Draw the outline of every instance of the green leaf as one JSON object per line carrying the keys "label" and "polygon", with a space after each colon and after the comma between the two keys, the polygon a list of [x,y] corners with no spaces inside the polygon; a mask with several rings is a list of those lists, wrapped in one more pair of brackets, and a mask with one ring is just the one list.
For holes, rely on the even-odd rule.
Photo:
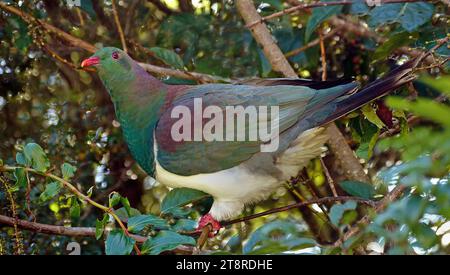
{"label": "green leaf", "polygon": [[167,213],[171,210],[175,208],[180,207],[198,200],[208,197],[209,195],[203,192],[194,189],[184,188],[177,188],[172,190],[168,193],[164,199],[161,204],[161,213]]}
{"label": "green leaf", "polygon": [[195,229],[197,225],[197,223],[195,220],[187,219],[179,219],[176,223],[176,224],[172,226],[172,229],[175,231],[191,231]]}
{"label": "green leaf", "polygon": [[31,164],[32,163],[28,163],[26,159],[24,154],[20,152],[19,151],[16,155],[16,162],[21,165],[26,166],[30,166]]}
{"label": "green leaf", "polygon": [[44,172],[50,167],[50,163],[43,149],[38,144],[34,143],[28,143],[24,148],[23,153],[25,157],[27,165],[29,163],[35,169],[40,172]]}
{"label": "green leaf", "polygon": [[154,53],[155,57],[159,59],[168,65],[181,70],[185,67],[183,61],[179,55],[174,52],[174,51],[163,48],[157,47],[153,47],[149,49]]}
{"label": "green leaf", "polygon": [[409,32],[416,30],[420,26],[431,20],[434,10],[434,5],[429,3],[421,3],[400,3],[385,5],[378,6],[373,9],[370,13],[369,25],[373,27],[389,23],[400,23],[403,28]]}
{"label": "green leaf", "polygon": [[370,11],[370,9],[364,1],[359,1],[361,2],[357,2],[351,5],[350,9],[350,13],[353,14],[361,15],[366,14]]}
{"label": "green leaf", "polygon": [[26,188],[28,183],[27,181],[27,177],[26,172],[24,168],[16,168],[14,172],[14,176],[16,180],[16,184],[18,188]]}
{"label": "green leaf", "polygon": [[105,249],[106,255],[129,255],[133,249],[135,243],[134,239],[130,237],[125,235],[123,231],[119,229],[114,229],[109,233],[105,243]]}
{"label": "green leaf", "polygon": [[168,225],[165,220],[161,218],[154,215],[148,214],[144,215],[139,215],[131,217],[128,220],[128,230],[132,232],[136,233],[144,229],[146,226],[151,225],[155,228],[160,229],[167,229]]}
{"label": "green leaf", "polygon": [[128,199],[129,198],[121,197],[120,201],[123,206],[124,207],[126,211],[128,216],[131,216],[131,208],[130,203]]}
{"label": "green leaf", "polygon": [[96,17],[96,13],[93,7],[92,0],[81,0],[81,4],[79,8],[88,14],[91,18],[95,19]]}
{"label": "green leaf", "polygon": [[[322,7],[314,8],[312,14],[307,23],[305,33],[305,43],[309,41],[312,34],[320,24],[332,16],[341,13],[343,6],[338,5],[336,6]],[[333,2],[333,0],[323,0],[319,2]]]}
{"label": "green leaf", "polygon": [[70,209],[70,216],[72,220],[78,220],[80,216],[81,211],[79,203],[77,198],[74,197],[73,199],[72,197],[72,201]]}
{"label": "green leaf", "polygon": [[373,59],[376,61],[384,59],[388,57],[392,52],[401,47],[404,46],[408,45],[413,42],[417,40],[418,36],[418,33],[400,32],[402,33],[395,34],[389,37],[389,39],[383,43],[382,43],[380,47],[378,47],[374,53]]}
{"label": "green leaf", "polygon": [[102,220],[98,220],[97,218],[96,223],[95,236],[98,241],[102,236],[105,228],[109,219],[109,215],[105,213]]}
{"label": "green leaf", "polygon": [[185,236],[172,231],[168,231],[164,230],[159,232],[155,237],[147,239],[142,246],[141,250],[142,254],[158,255],[162,252],[174,249],[180,245],[196,245],[196,240],[189,236]]}
{"label": "green leaf", "polygon": [[141,215],[140,211],[134,208],[130,208],[130,209],[128,212],[125,207],[122,207],[114,211],[117,216],[123,221],[127,221],[129,218],[134,216]]}
{"label": "green leaf", "polygon": [[347,193],[353,196],[362,198],[367,199],[371,199],[375,195],[375,191],[374,186],[370,185],[372,184],[356,181],[343,181],[339,183],[339,186]]}
{"label": "green leaf", "polygon": [[88,189],[87,194],[87,195],[90,199],[92,197],[94,186],[92,186]]}
{"label": "green leaf", "polygon": [[418,115],[429,119],[441,124],[447,127],[450,127],[450,119],[448,119],[450,116],[450,107],[439,103],[431,99],[421,98],[418,99],[413,102],[409,101],[406,99],[398,97],[389,97],[386,102],[388,106],[402,110],[409,111]]}
{"label": "green leaf", "polygon": [[47,184],[43,193],[42,192],[39,198],[41,203],[47,202],[48,201],[54,197],[60,192],[61,188],[61,184],[58,182],[52,182],[48,184]]}
{"label": "green leaf", "polygon": [[243,254],[278,254],[287,251],[292,251],[318,245],[313,239],[303,237],[296,224],[288,220],[277,220],[265,224],[254,231],[250,236],[248,240],[244,245],[242,250]]}
{"label": "green leaf", "polygon": [[68,180],[69,179],[73,177],[76,170],[76,167],[75,167],[68,163],[65,163],[61,165],[61,171],[64,179]]}
{"label": "green leaf", "polygon": [[421,81],[435,89],[443,93],[448,96],[450,96],[450,75],[444,75],[437,78],[434,78],[427,75],[424,75],[420,77],[420,81]]}
{"label": "green leaf", "polygon": [[378,116],[375,111],[371,104],[365,104],[361,109],[362,112],[367,119],[372,123],[376,125],[380,129],[384,127],[385,125]]}
{"label": "green leaf", "polygon": [[341,219],[346,211],[355,209],[357,205],[355,201],[347,201],[346,203],[342,204],[337,204],[333,205],[331,209],[329,214],[331,222],[335,225],[338,226]]}
{"label": "green leaf", "polygon": [[429,226],[423,223],[418,223],[416,227],[414,228],[415,234],[416,232],[415,237],[416,237],[418,242],[423,248],[428,249],[432,248],[438,241],[438,239],[436,235],[436,232]]}
{"label": "green leaf", "polygon": [[118,204],[121,200],[122,196],[118,193],[116,192],[112,192],[109,196],[109,208],[112,208]]}

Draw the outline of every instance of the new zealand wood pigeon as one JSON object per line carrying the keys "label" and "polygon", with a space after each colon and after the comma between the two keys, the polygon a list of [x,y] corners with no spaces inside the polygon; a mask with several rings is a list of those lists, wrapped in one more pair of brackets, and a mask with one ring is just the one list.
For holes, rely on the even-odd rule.
{"label": "new zealand wood pigeon", "polygon": [[[412,60],[398,67],[358,92],[358,83],[340,80],[319,82],[301,79],[269,79],[255,80],[238,84],[167,85],[149,74],[122,50],[107,46],[99,50],[91,57],[82,62],[81,67],[96,67],[99,76],[110,95],[127,144],[133,157],[146,172],[160,182],[172,188],[185,187],[200,190],[212,195],[214,202],[208,214],[200,219],[199,228],[211,223],[215,231],[220,228],[220,222],[240,214],[245,206],[265,199],[284,182],[295,176],[309,161],[322,153],[324,144],[328,139],[322,126],[401,86],[412,79],[411,71],[419,59]],[[256,123],[250,122],[250,115],[246,116],[245,124],[239,126],[249,133],[239,140],[236,130],[232,129],[230,137],[235,139],[206,139],[200,130],[215,118],[220,117],[236,122],[236,117],[227,117],[226,111],[240,107],[259,106],[278,107],[278,115],[260,115]],[[250,132],[262,121],[267,121],[266,125],[278,125],[277,147],[273,150],[261,150],[268,140],[250,138]],[[185,111],[197,112],[199,99],[202,103],[200,109],[204,112],[199,124],[194,121],[195,115],[183,117],[185,129],[176,132],[190,138],[174,137],[174,126],[180,123],[181,114]],[[230,129],[210,131],[223,136],[230,133]],[[209,106],[213,106],[206,115]]]}

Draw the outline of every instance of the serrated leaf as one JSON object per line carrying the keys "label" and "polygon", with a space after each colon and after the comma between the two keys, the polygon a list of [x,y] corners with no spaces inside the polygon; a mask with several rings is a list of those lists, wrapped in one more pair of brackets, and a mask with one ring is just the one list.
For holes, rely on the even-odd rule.
{"label": "serrated leaf", "polygon": [[38,171],[43,172],[44,172],[50,167],[50,163],[43,149],[38,144],[34,143],[28,143],[24,148],[23,153],[25,157],[27,163],[31,164],[32,167]]}
{"label": "serrated leaf", "polygon": [[173,67],[177,69],[181,69],[181,71],[184,67],[184,63],[180,56],[174,52],[174,51],[163,48],[157,47],[153,47],[149,49],[154,53],[155,57],[159,59],[168,65]]}
{"label": "serrated leaf", "polygon": [[76,170],[76,167],[75,167],[68,163],[65,163],[61,165],[61,171],[64,179],[68,180],[69,179],[73,177]]}
{"label": "serrated leaf", "polygon": [[47,184],[43,193],[42,192],[39,198],[41,203],[42,202],[43,203],[48,201],[54,197],[60,192],[61,188],[61,184],[58,182],[52,182],[48,184]]}
{"label": "serrated leaf", "polygon": [[160,229],[165,229],[169,228],[165,220],[159,217],[149,214],[145,214],[147,215],[139,215],[131,217],[128,220],[128,230],[132,232],[136,233],[142,230],[147,226],[150,225],[155,228]]}
{"label": "serrated leaf", "polygon": [[[334,6],[322,7],[314,8],[312,14],[308,20],[306,27],[305,34],[305,43],[309,41],[312,34],[320,24],[332,16],[341,13],[343,6],[337,5],[338,6]],[[333,2],[333,0],[323,0],[319,2]]]}
{"label": "serrated leaf", "polygon": [[403,28],[409,32],[416,30],[420,26],[431,20],[434,10],[434,5],[430,3],[421,3],[398,3],[378,6],[373,9],[370,13],[369,25],[373,27],[389,23],[400,23]]}
{"label": "serrated leaf", "polygon": [[164,199],[161,204],[161,213],[168,213],[172,209],[174,209],[204,198],[210,196],[204,192],[193,189],[187,188],[177,188],[172,190],[168,193]]}
{"label": "serrated leaf", "polygon": [[168,231],[164,230],[159,232],[155,237],[147,239],[144,243],[141,250],[142,254],[158,255],[162,252],[172,250],[181,245],[196,245],[195,239],[189,236],[182,235],[172,231]]}
{"label": "serrated leaf", "polygon": [[119,229],[114,229],[109,233],[105,243],[105,251],[106,255],[129,255],[133,249],[135,243],[134,239],[130,237],[125,235],[123,231]]}
{"label": "serrated leaf", "polygon": [[349,210],[353,210],[355,209],[357,205],[355,201],[347,201],[346,203],[342,204],[337,204],[333,205],[331,209],[329,214],[331,222],[335,225],[338,226],[341,219],[345,212]]}
{"label": "serrated leaf", "polygon": [[375,191],[374,186],[370,185],[372,184],[356,181],[343,181],[339,183],[339,186],[347,193],[353,196],[362,198],[367,199],[371,199],[375,195]]}

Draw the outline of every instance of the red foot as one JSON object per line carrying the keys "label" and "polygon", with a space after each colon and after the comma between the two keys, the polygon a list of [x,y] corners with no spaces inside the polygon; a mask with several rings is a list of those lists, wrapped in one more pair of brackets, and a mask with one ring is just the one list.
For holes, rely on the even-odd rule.
{"label": "red foot", "polygon": [[202,231],[203,228],[209,224],[211,224],[212,228],[212,232],[209,235],[209,237],[214,237],[217,232],[222,228],[222,225],[218,221],[213,218],[211,214],[207,214],[201,217],[198,223],[197,231]]}

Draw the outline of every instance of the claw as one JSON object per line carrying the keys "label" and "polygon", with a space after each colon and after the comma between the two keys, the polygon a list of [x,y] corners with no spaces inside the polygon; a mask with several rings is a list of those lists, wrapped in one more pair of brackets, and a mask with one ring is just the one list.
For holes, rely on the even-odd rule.
{"label": "claw", "polygon": [[212,226],[212,230],[209,234],[209,236],[210,238],[215,236],[222,227],[222,225],[218,221],[213,218],[211,214],[207,214],[201,217],[198,223],[198,226],[196,230],[201,232],[203,228],[209,224]]}

